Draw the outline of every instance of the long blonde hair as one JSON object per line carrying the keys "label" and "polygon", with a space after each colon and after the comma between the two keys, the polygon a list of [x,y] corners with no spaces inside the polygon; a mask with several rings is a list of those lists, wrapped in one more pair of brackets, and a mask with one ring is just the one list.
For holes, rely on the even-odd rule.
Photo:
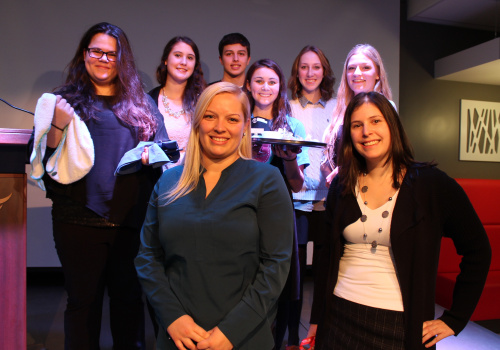
{"label": "long blonde hair", "polygon": [[354,96],[354,93],[349,86],[347,79],[347,68],[349,61],[354,54],[363,54],[375,64],[379,78],[375,85],[373,90],[385,96],[388,100],[392,100],[392,94],[387,75],[382,59],[378,51],[371,44],[358,44],[351,49],[346,58],[343,69],[340,85],[338,89],[336,106],[334,110],[332,119],[330,124],[325,132],[324,138],[324,142],[328,144],[328,160],[332,169],[334,169],[334,164],[331,162],[334,155],[334,145],[338,136],[339,130],[342,125],[345,111],[348,105]]}
{"label": "long blonde hair", "polygon": [[240,144],[238,149],[238,153],[241,158],[248,159],[252,158],[251,134],[250,125],[250,104],[246,95],[239,87],[234,84],[226,82],[220,82],[211,85],[205,89],[199,98],[191,122],[191,130],[186,150],[184,161],[184,167],[181,175],[175,186],[163,196],[167,200],[165,205],[169,204],[193,191],[197,186],[203,170],[202,163],[202,149],[199,137],[199,132],[200,124],[207,109],[215,96],[220,94],[227,93],[235,95],[241,103],[244,118],[245,130]]}

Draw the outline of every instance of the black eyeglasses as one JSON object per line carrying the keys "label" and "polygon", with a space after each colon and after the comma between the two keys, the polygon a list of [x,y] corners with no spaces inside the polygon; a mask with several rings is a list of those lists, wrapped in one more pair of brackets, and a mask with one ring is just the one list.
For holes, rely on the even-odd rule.
{"label": "black eyeglasses", "polygon": [[105,52],[102,50],[98,48],[87,48],[90,57],[98,59],[101,59],[105,54],[106,56],[108,61],[115,62],[117,59],[117,52],[113,51]]}

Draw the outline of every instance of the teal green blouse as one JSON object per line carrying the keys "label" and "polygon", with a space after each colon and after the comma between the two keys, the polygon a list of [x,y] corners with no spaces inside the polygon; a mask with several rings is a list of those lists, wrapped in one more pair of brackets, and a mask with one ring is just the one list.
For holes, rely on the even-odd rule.
{"label": "teal green blouse", "polygon": [[[179,317],[186,314],[191,316],[197,324],[208,331],[217,326],[231,342],[235,349],[271,349],[273,345],[271,325],[275,315],[275,304],[286,281],[289,270],[293,235],[293,211],[290,197],[282,177],[277,168],[251,160],[239,159],[222,172],[220,179],[207,198],[205,183],[202,175],[196,189],[166,206],[163,196],[177,181],[182,171],[182,166],[170,169],[164,173],[153,191],[141,235],[141,246],[135,262],[139,277],[144,290],[155,310],[160,326],[164,330]],[[157,345],[159,349],[177,349],[165,332],[160,332]]]}

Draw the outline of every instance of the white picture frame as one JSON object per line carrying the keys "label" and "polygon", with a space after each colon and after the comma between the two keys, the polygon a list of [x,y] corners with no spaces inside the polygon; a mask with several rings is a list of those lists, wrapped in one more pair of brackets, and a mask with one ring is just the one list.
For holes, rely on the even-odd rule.
{"label": "white picture frame", "polygon": [[500,103],[496,102],[480,101],[461,99],[460,114],[460,137],[459,160],[466,161],[500,162]]}

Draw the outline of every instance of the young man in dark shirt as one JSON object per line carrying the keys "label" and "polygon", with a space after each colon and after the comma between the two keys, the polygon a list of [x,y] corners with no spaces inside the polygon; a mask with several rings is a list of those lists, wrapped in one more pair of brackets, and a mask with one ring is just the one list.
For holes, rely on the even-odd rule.
{"label": "young man in dark shirt", "polygon": [[245,79],[245,72],[250,60],[250,44],[247,38],[243,35],[239,33],[231,33],[224,36],[219,43],[219,59],[224,70],[222,79],[219,81],[230,82],[238,86],[243,87]]}

